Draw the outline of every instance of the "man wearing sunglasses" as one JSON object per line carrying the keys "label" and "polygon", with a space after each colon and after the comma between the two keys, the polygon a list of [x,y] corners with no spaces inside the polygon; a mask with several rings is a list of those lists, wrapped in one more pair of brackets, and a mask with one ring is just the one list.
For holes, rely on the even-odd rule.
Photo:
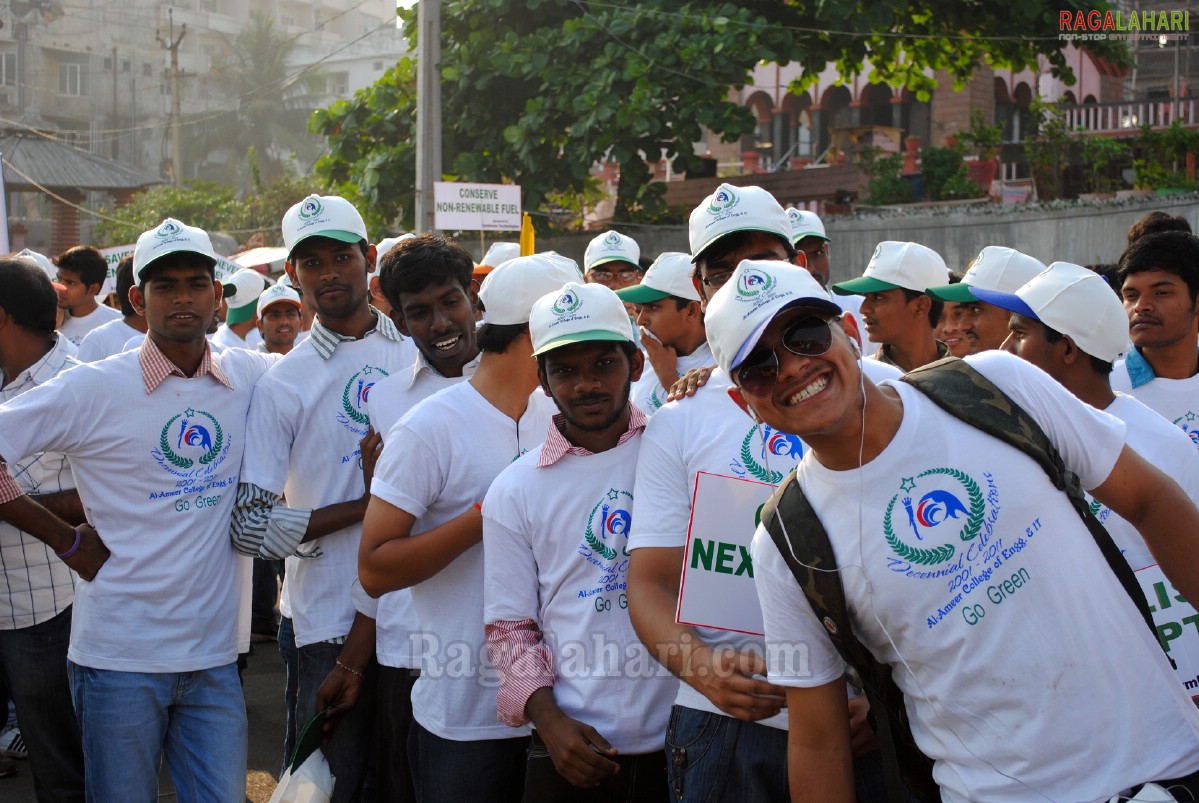
{"label": "man wearing sunglasses", "polygon": [[[692,498],[698,472],[776,485],[788,474],[806,449],[798,437],[751,420],[729,399],[729,375],[718,368],[692,398],[667,404],[653,416],[643,438],[636,474],[629,579],[630,615],[642,641],[681,680],[667,735],[668,771],[672,796],[679,801],[786,800],[787,716],[782,712],[783,689],[765,681],[764,641],[763,637],[676,623],[680,578],[692,515]],[[705,306],[719,293],[729,292],[727,280],[740,260],[753,256],[777,260],[794,258],[788,217],[774,197],[761,188],[722,186],[693,211],[690,222],[691,250],[696,256],[695,284]],[[789,269],[815,287],[815,282],[799,265]],[[898,377],[894,368],[874,361],[876,369]],[[863,799],[878,799],[869,786],[863,786]],[[868,729],[858,729],[865,746],[869,746]],[[867,757],[862,770],[864,779],[871,771]],[[860,723],[866,710],[854,708]]]}
{"label": "man wearing sunglasses", "polygon": [[[875,383],[861,373],[850,333],[818,288],[796,281],[786,264],[745,262],[708,308],[708,335],[719,365],[734,379],[738,399],[770,425],[801,435],[809,449],[794,476],[829,535],[857,637],[890,668],[904,696],[918,746],[936,763],[932,772],[945,800],[1105,800],[1153,778],[1181,778],[1199,770],[1199,713],[1072,505],[1027,455],[959,420],[905,382]],[[1047,375],[1006,353],[994,351],[966,358],[1037,421],[1085,489],[1135,525],[1183,596],[1199,594],[1199,513],[1176,483],[1124,446],[1123,424],[1081,402]],[[791,725],[788,759],[792,801],[852,801],[853,796],[843,674],[846,667],[769,534],[760,526],[751,553],[765,624],[770,680],[784,688]],[[797,521],[769,520],[791,541],[800,536]],[[801,662],[785,660],[804,644]],[[1118,712],[1095,700],[1119,700]]]}

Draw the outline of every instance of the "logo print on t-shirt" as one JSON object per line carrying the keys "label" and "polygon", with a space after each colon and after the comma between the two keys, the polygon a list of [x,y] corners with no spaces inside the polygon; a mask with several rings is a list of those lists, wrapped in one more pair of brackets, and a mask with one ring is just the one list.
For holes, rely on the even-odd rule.
{"label": "logo print on t-shirt", "polygon": [[936,565],[950,560],[956,552],[955,544],[969,542],[978,536],[983,526],[986,507],[983,493],[976,481],[963,471],[947,467],[928,469],[914,477],[903,478],[899,490],[889,501],[883,520],[884,536],[890,547],[902,560],[919,565]]}
{"label": "logo print on t-shirt", "polygon": [[159,441],[159,449],[164,459],[176,468],[187,469],[197,464],[208,465],[220,454],[225,444],[224,433],[217,419],[206,411],[190,408],[172,417],[162,429]]}
{"label": "logo print on t-shirt", "polygon": [[367,365],[352,375],[344,387],[341,402],[341,409],[337,418],[348,430],[360,435],[364,435],[369,422],[366,407],[370,392],[376,382],[389,375],[387,371],[371,365]]}
{"label": "logo print on t-shirt", "polygon": [[[748,475],[761,482],[777,485],[790,471],[803,455],[803,444],[800,437],[777,431],[768,425],[759,426],[755,425],[749,431],[743,441],[740,453],[741,464]],[[776,459],[786,467],[785,471],[772,469],[770,465]]]}
{"label": "logo print on t-shirt", "polygon": [[628,556],[627,540],[631,524],[631,512],[632,494],[623,490],[610,489],[602,500],[596,503],[589,514],[584,535],[585,546],[580,548],[581,553],[586,554],[585,549],[607,561],[611,561],[616,558],[619,551]]}
{"label": "logo print on t-shirt", "polygon": [[1187,434],[1195,445],[1199,447],[1199,418],[1196,413],[1192,411],[1188,411],[1187,413],[1174,420],[1174,424],[1182,429],[1183,432]]}

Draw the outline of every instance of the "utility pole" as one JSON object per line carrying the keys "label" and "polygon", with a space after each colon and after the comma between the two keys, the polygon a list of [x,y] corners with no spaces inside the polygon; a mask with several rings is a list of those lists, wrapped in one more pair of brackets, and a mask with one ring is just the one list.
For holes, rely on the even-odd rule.
{"label": "utility pole", "polygon": [[417,118],[416,155],[416,204],[415,227],[417,232],[430,232],[434,230],[434,215],[433,184],[442,177],[441,130],[440,43],[440,0],[419,0],[418,11]]}
{"label": "utility pole", "polygon": [[171,83],[171,97],[172,103],[171,118],[173,183],[178,186],[182,180],[182,160],[180,127],[181,107],[180,72],[178,64],[178,55],[179,47],[186,33],[186,23],[182,24],[179,36],[175,39],[173,23],[173,10],[168,10],[170,26],[168,39],[160,40],[162,47],[170,52],[171,65],[169,75]]}

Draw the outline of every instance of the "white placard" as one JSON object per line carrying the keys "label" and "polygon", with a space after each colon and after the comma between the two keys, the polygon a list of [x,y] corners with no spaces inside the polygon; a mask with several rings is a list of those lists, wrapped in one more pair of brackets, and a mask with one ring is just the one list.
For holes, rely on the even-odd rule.
{"label": "white placard", "polygon": [[[105,281],[102,286],[100,294],[95,297],[101,304],[109,294],[115,292],[115,276],[118,264],[124,257],[134,254],[135,244],[124,245],[99,249],[107,264],[108,268]],[[215,268],[216,279],[223,282],[227,280],[232,274],[241,269],[241,267],[219,256]]]}
{"label": "white placard", "polygon": [[521,227],[521,194],[519,185],[434,182],[435,228],[439,230],[484,231],[519,231]]}
{"label": "white placard", "polygon": [[731,477],[699,472],[696,477],[691,518],[684,559],[676,619],[678,623],[760,635],[764,632],[762,615],[754,581],[749,549],[761,509],[776,489],[773,485]]}
{"label": "white placard", "polygon": [[1156,564],[1137,571],[1136,576],[1149,605],[1160,640],[1167,649],[1167,654],[1174,660],[1179,678],[1191,698],[1199,701],[1199,615],[1194,607],[1179,594]]}

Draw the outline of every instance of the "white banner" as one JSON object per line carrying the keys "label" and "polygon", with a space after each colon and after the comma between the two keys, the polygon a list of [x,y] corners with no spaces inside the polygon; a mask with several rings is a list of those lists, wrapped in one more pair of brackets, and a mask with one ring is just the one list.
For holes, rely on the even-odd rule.
{"label": "white banner", "polygon": [[434,182],[434,198],[435,208],[434,225],[437,230],[486,231],[519,231],[521,227],[521,194],[519,185]]}
{"label": "white banner", "polygon": [[749,550],[762,508],[775,490],[774,485],[731,477],[699,472],[696,478],[691,519],[684,558],[676,619],[678,623],[763,635],[763,622]]}
{"label": "white banner", "polygon": [[1176,671],[1187,692],[1195,700],[1199,700],[1199,615],[1194,607],[1177,592],[1158,566],[1154,565],[1137,571],[1136,575],[1150,608],[1159,638],[1176,665]]}
{"label": "white banner", "polygon": [[[115,276],[120,259],[133,254],[135,244],[124,245],[100,249],[100,253],[104,257],[108,267],[106,278],[100,293],[96,298],[98,302],[102,302],[109,294],[115,292]],[[219,256],[215,268],[216,279],[224,282],[241,267]]]}

